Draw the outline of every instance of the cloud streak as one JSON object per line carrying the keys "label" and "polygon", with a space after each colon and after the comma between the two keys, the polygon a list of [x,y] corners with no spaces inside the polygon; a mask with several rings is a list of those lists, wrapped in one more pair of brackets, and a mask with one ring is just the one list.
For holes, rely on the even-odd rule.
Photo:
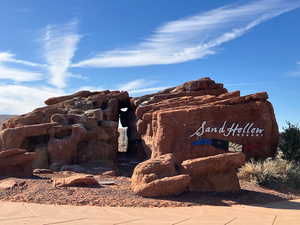
{"label": "cloud streak", "polygon": [[32,81],[41,80],[42,78],[42,73],[39,72],[21,68],[14,66],[6,65],[9,64],[20,64],[24,66],[34,67],[38,67],[40,68],[44,67],[44,65],[35,63],[28,61],[20,60],[15,58],[15,55],[8,52],[0,52],[0,79],[4,79],[11,80],[18,82]]}
{"label": "cloud streak", "polygon": [[21,85],[0,85],[0,112],[3,114],[17,114],[15,115],[26,113],[31,111],[35,108],[43,106],[44,100],[51,97],[63,95],[66,94],[62,91],[54,88],[45,87],[43,86],[33,87]]}
{"label": "cloud streak", "polygon": [[259,0],[242,5],[232,5],[216,9],[193,16],[167,23],[158,28],[149,38],[140,43],[128,48],[111,50],[99,54],[94,57],[73,64],[73,67],[123,67],[142,66],[162,64],[170,64],[179,63],[202,58],[217,52],[217,47],[225,43],[241,36],[254,27],[272,18],[297,8],[300,7],[300,0]]}
{"label": "cloud streak", "polygon": [[127,91],[131,94],[147,93],[152,92],[159,91],[167,88],[169,87],[163,86],[152,86],[155,85],[159,82],[155,81],[151,81],[142,79],[137,79],[120,85],[116,88],[119,90]]}
{"label": "cloud streak", "polygon": [[5,79],[12,80],[18,82],[34,81],[41,80],[42,78],[42,74],[38,72],[34,72],[22,69],[23,70],[10,67],[0,64],[0,79]]}
{"label": "cloud streak", "polygon": [[297,64],[297,66],[295,70],[288,72],[288,76],[291,77],[300,77],[300,62],[295,63]]}
{"label": "cloud streak", "polygon": [[48,66],[47,68],[49,73],[50,78],[49,82],[56,87],[61,88],[66,87],[66,79],[72,75],[68,70],[71,64],[72,59],[77,49],[77,46],[81,38],[79,34],[77,34],[77,23],[78,22],[75,21],[59,26],[50,25],[46,27],[42,41],[44,48],[44,56],[47,62]]}
{"label": "cloud streak", "polygon": [[14,54],[13,54],[9,52],[0,52],[0,64],[1,62],[21,64],[27,66],[36,67],[40,67],[42,68],[46,66],[47,65],[41,64],[40,64],[28,61],[16,59]]}

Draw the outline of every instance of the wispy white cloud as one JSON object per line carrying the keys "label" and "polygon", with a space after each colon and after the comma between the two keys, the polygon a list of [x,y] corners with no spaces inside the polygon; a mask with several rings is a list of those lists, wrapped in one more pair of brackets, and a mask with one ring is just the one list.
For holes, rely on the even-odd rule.
{"label": "wispy white cloud", "polygon": [[[131,94],[146,93],[158,91],[168,88],[165,86],[157,86],[158,81],[154,81],[142,79],[137,79],[128,82],[117,86],[117,89],[120,90],[128,91]],[[156,86],[153,86],[154,85]]]}
{"label": "wispy white cloud", "polygon": [[37,87],[33,87],[21,85],[0,85],[0,114],[21,114],[29,112],[38,107],[43,106],[43,102],[48,98],[66,94],[62,91],[54,88],[52,88],[41,86]]}
{"label": "wispy white cloud", "polygon": [[156,85],[159,83],[158,81],[141,79],[137,79],[125,83],[119,84],[116,85],[108,88],[109,87],[95,86],[83,86],[74,91],[74,92],[84,90],[96,91],[109,90],[115,90],[128,91],[130,95],[131,94],[134,95],[138,94],[155,92],[168,88],[168,86],[166,86]]}
{"label": "wispy white cloud", "polygon": [[44,47],[44,55],[48,64],[48,70],[50,77],[50,83],[55,86],[59,88],[64,88],[66,85],[66,79],[72,75],[68,70],[71,64],[72,58],[73,58],[77,48],[77,44],[79,43],[81,36],[77,32],[77,21],[73,21],[63,25],[50,25],[46,27],[43,39],[42,40]]}
{"label": "wispy white cloud", "polygon": [[97,91],[101,91],[105,90],[103,87],[99,86],[82,86],[80,87],[74,91],[72,92],[84,91],[82,90]]}
{"label": "wispy white cloud", "polygon": [[83,80],[87,81],[88,79],[88,77],[81,74],[73,73],[69,73],[69,77],[81,80]]}
{"label": "wispy white cloud", "polygon": [[41,80],[42,78],[42,74],[38,72],[34,72],[22,69],[18,69],[10,67],[0,64],[0,79],[5,79],[12,80],[18,82],[32,81]]}
{"label": "wispy white cloud", "polygon": [[288,76],[293,77],[300,77],[300,62],[295,63],[297,64],[296,69],[292,71],[288,72]]}
{"label": "wispy white cloud", "polygon": [[149,38],[142,42],[129,48],[113,50],[101,53],[92,58],[81,61],[72,65],[75,67],[121,67],[142,66],[160,64],[170,64],[184,62],[191,60],[203,58],[208,55],[215,54],[218,46],[241,36],[254,27],[272,18],[294,9],[300,7],[300,0],[258,0],[242,5],[232,5],[216,9],[193,16],[167,23],[158,28]]}
{"label": "wispy white cloud", "polygon": [[132,90],[133,90],[146,87],[147,86],[157,83],[157,81],[150,81],[143,79],[135,79],[137,80],[133,80],[126,83],[120,84],[118,87],[118,89],[127,91]]}
{"label": "wispy white cloud", "polygon": [[30,61],[20,60],[15,58],[15,54],[13,54],[9,52],[0,52],[0,63],[2,62],[6,62],[20,64],[27,66],[36,67],[44,67],[47,65],[35,63]]}
{"label": "wispy white cloud", "polygon": [[165,89],[169,87],[165,86],[160,86],[158,87],[154,87],[144,88],[129,90],[128,92],[131,94],[140,94],[157,92]]}
{"label": "wispy white cloud", "polygon": [[39,64],[28,61],[20,60],[15,58],[15,55],[8,52],[0,52],[0,79],[6,79],[18,82],[32,81],[41,80],[42,78],[42,74],[41,72],[32,70],[32,67],[29,71],[29,69],[19,68],[15,66],[7,65],[10,64],[20,64],[24,66],[34,67],[38,67],[40,68],[45,66],[40,64]]}

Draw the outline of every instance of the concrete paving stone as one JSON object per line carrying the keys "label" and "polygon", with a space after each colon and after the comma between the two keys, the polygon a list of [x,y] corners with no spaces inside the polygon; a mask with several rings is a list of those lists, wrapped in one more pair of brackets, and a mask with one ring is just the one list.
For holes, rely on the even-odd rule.
{"label": "concrete paving stone", "polygon": [[[180,221],[191,217],[193,213],[191,210],[185,207],[180,207],[182,208],[110,208],[110,210],[115,211],[121,212],[127,215],[129,215],[133,217],[138,215],[139,218],[150,219],[150,220],[159,222]],[[201,208],[197,208],[199,209],[197,210],[199,214],[202,214]],[[178,213],[179,210],[182,213]]]}
{"label": "concrete paving stone", "polygon": [[[300,223],[300,215],[290,216],[288,215],[279,215],[281,216],[276,216],[275,221],[274,219],[274,224],[272,225],[299,225]],[[298,212],[299,214],[300,214],[300,212]]]}
{"label": "concrete paving stone", "polygon": [[258,215],[250,213],[246,213],[246,212],[242,214],[238,214],[237,212],[237,216],[236,219],[226,224],[227,225],[272,225],[275,217],[275,215]]}
{"label": "concrete paving stone", "polygon": [[106,207],[84,206],[46,205],[27,203],[4,202],[0,200],[0,225],[57,225],[126,225],[130,224],[143,225],[161,225],[167,224],[182,225],[190,225],[194,224],[199,225],[253,225],[300,225],[300,198],[299,200],[279,202],[265,205],[255,206],[236,205],[231,207],[225,206],[208,206],[186,207],[160,208],[138,208]]}
{"label": "concrete paving stone", "polygon": [[6,202],[0,202],[0,220],[3,219],[12,217],[16,218],[29,217],[35,216],[34,215],[31,211],[27,209],[26,205],[22,203],[11,203],[13,204]]}

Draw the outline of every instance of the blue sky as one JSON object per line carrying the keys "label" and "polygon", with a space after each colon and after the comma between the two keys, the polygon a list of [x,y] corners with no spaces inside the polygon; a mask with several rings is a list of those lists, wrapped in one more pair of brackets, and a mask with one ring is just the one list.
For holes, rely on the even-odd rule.
{"label": "blue sky", "polygon": [[57,0],[45,1],[31,0],[2,0],[0,4],[1,13],[0,18],[0,114],[18,114],[28,112],[41,105],[46,98],[70,93],[84,89],[96,90],[103,89],[118,89],[127,90],[134,96],[145,94],[188,81],[208,76],[224,84],[229,91],[240,90],[243,95],[263,91],[267,91],[274,106],[277,119],[281,128],[287,119],[292,122],[300,122],[299,86],[300,82],[300,0],[265,0],[251,1],[221,0],[215,1],[183,0],[161,0],[157,1],[143,0],[72,0],[65,1]]}

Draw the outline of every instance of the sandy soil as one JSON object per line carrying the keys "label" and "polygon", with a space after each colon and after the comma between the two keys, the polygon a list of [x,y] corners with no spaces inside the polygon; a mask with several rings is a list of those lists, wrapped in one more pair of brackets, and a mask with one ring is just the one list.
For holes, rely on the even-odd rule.
{"label": "sandy soil", "polygon": [[242,190],[237,193],[185,193],[178,196],[159,198],[145,198],[134,194],[130,189],[130,178],[126,177],[114,177],[99,175],[95,176],[97,180],[101,182],[106,181],[113,181],[114,184],[106,185],[102,185],[98,187],[65,187],[57,188],[53,187],[51,179],[55,177],[65,177],[71,175],[73,172],[59,172],[51,174],[37,174],[32,178],[23,179],[15,178],[6,178],[1,180],[1,182],[12,179],[16,181],[17,185],[12,188],[5,190],[0,190],[0,200],[26,202],[49,204],[89,205],[106,206],[110,206],[115,207],[119,206],[128,207],[170,207],[204,205],[224,205],[222,206],[237,204],[260,204],[288,199],[300,198],[300,194],[290,190],[276,190],[260,187],[247,182],[241,181]]}

